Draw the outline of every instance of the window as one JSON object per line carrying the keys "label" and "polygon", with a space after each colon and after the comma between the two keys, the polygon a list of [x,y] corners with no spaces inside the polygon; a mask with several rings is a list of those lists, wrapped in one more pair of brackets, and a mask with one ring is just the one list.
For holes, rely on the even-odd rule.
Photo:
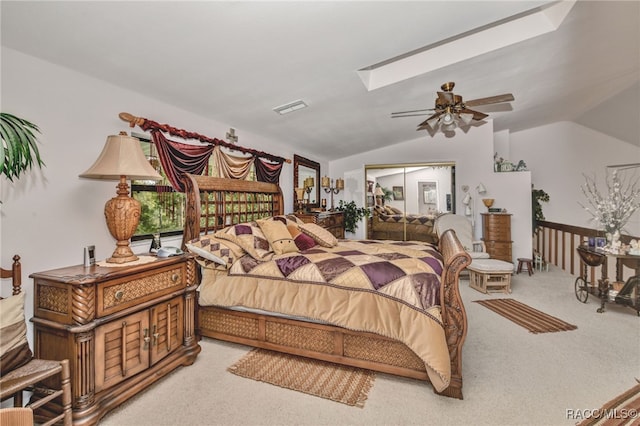
{"label": "window", "polygon": [[[185,195],[174,190],[162,169],[155,146],[147,135],[131,133],[140,140],[142,150],[151,164],[164,179],[157,182],[153,181],[135,180],[131,182],[132,197],[141,203],[141,215],[138,227],[131,241],[151,239],[155,233],[160,233],[164,236],[177,235],[182,234],[184,226]],[[217,168],[211,160],[204,173],[208,175],[218,176]],[[252,166],[246,180],[256,181],[255,166]]]}

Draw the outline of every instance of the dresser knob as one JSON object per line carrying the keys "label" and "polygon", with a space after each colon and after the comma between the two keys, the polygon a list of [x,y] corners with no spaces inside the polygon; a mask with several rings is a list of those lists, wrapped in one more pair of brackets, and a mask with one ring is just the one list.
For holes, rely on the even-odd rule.
{"label": "dresser knob", "polygon": [[119,301],[123,299],[124,294],[123,290],[118,290],[115,294],[115,299]]}
{"label": "dresser knob", "polygon": [[175,283],[179,280],[180,277],[179,274],[175,273],[171,276],[171,281]]}

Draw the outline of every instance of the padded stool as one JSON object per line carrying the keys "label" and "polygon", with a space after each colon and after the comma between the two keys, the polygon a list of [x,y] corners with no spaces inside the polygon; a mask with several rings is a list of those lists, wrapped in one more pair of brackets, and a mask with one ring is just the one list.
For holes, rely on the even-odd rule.
{"label": "padded stool", "polygon": [[475,289],[483,293],[487,293],[495,291],[501,291],[505,293],[511,293],[510,282],[514,267],[512,263],[496,259],[473,259],[471,264],[466,268],[469,272],[470,276],[470,287]]}
{"label": "padded stool", "polygon": [[523,264],[527,265],[527,270],[530,277],[534,272],[533,271],[532,259],[526,258],[518,258],[517,274],[519,274],[522,270]]}

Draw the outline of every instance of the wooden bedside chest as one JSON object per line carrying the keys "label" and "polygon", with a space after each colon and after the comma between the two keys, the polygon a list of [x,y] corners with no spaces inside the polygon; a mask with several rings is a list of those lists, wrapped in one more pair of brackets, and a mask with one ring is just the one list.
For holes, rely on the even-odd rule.
{"label": "wooden bedside chest", "polygon": [[74,425],[96,424],[102,416],[179,366],[192,364],[201,350],[195,335],[196,273],[195,262],[190,255],[154,260],[143,265],[107,267],[97,266],[75,266],[31,274],[34,281],[34,306],[35,356],[44,359],[70,359]]}
{"label": "wooden bedside chest", "polygon": [[328,211],[324,212],[300,213],[294,213],[295,216],[306,223],[314,223],[326,229],[333,234],[336,238],[343,239],[345,234],[344,227],[344,217],[343,212],[339,211],[331,212]]}
{"label": "wooden bedside chest", "polygon": [[486,250],[492,259],[497,259],[512,263],[511,217],[511,214],[501,213],[482,213],[483,235],[483,240],[486,246]]}

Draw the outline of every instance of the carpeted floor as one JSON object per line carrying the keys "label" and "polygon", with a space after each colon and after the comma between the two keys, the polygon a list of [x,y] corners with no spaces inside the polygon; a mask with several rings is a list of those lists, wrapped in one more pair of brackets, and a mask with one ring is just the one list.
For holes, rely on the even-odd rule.
{"label": "carpeted floor", "polygon": [[532,334],[472,300],[496,299],[505,295],[480,293],[470,288],[466,280],[461,281],[461,291],[469,319],[469,328],[463,352],[464,401],[436,396],[428,383],[378,373],[364,408],[357,408],[236,376],[226,369],[251,349],[244,346],[205,339],[201,341],[202,351],[193,366],[180,368],[105,417],[100,426],[169,425],[421,425],[431,424],[454,425],[575,425],[581,421],[577,410],[594,410],[633,387],[640,376],[640,319],[632,309],[608,303],[605,314],[596,313],[600,301],[590,297],[586,304],[580,303],[574,295],[574,277],[552,266],[549,272],[536,272],[531,278],[526,274],[514,275],[510,297],[579,327],[571,332]]}

